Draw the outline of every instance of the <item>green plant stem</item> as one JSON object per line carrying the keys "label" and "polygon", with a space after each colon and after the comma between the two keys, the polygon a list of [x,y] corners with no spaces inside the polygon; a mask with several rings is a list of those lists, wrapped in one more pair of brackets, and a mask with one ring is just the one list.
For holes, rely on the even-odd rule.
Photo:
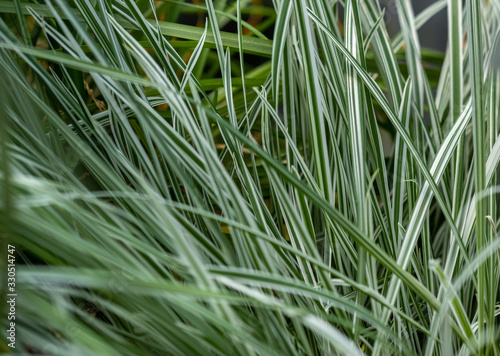
{"label": "green plant stem", "polygon": [[[469,21],[469,32],[468,32],[470,75],[471,79],[471,93],[473,109],[474,181],[475,190],[476,194],[482,193],[486,187],[485,176],[485,165],[486,161],[485,150],[485,133],[483,97],[483,78],[484,74],[483,61],[483,42],[482,35],[481,0],[470,0],[467,2]],[[486,263],[481,263],[478,269],[478,287],[477,292],[478,314],[478,341],[481,348],[486,342],[485,328],[491,327],[490,320],[487,315],[488,309],[493,307],[486,304],[489,287],[487,279],[487,267]],[[476,211],[476,239],[477,253],[481,252],[486,244],[486,200],[482,199],[476,199],[475,205]]]}

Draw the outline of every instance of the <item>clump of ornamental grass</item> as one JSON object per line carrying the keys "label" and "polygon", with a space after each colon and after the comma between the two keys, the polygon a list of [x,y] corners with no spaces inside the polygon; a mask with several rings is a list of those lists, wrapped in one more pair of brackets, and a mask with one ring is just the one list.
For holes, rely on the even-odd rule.
{"label": "clump of ornamental grass", "polygon": [[[389,355],[499,355],[500,343],[498,164],[500,158],[498,49],[500,44],[500,2],[476,0],[440,0],[416,15],[409,0],[395,1],[401,32],[390,38],[379,1],[275,0],[268,5],[247,0],[205,2],[108,0],[53,0],[41,2],[0,1],[0,105],[1,254],[7,254],[7,243],[16,246],[16,349],[9,348],[3,339],[3,352],[51,355]],[[418,29],[444,8],[449,16],[447,52],[436,52],[420,47]]]}

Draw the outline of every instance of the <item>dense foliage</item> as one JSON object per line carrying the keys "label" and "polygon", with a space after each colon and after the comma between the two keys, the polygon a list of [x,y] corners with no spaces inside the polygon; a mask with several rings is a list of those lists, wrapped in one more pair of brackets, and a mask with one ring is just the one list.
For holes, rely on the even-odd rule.
{"label": "dense foliage", "polygon": [[[384,22],[384,9],[373,0],[274,0],[267,5],[259,1],[46,0],[38,1],[0,1],[0,195],[2,272],[6,269],[7,244],[16,246],[17,329],[15,350],[2,338],[2,351],[19,354],[68,355],[391,355],[500,355],[500,249],[498,195],[500,148],[499,126],[500,100],[500,2],[480,0],[439,0],[423,12],[414,15],[410,0],[395,1],[401,32],[390,38]],[[418,29],[439,11],[448,11],[449,31],[445,54],[419,47]]]}

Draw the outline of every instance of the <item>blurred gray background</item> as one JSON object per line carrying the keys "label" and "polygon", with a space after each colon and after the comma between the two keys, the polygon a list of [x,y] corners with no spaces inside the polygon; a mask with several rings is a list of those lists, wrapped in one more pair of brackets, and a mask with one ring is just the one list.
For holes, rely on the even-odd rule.
{"label": "blurred gray background", "polygon": [[[421,47],[431,48],[442,51],[446,50],[447,34],[447,10],[445,8],[441,11],[430,20],[419,30],[419,34]],[[385,7],[385,18],[388,31],[391,36],[399,31],[399,24],[395,1],[396,0],[379,0],[381,7]],[[436,0],[413,0],[413,5],[414,15],[416,16],[424,9],[436,2]]]}

